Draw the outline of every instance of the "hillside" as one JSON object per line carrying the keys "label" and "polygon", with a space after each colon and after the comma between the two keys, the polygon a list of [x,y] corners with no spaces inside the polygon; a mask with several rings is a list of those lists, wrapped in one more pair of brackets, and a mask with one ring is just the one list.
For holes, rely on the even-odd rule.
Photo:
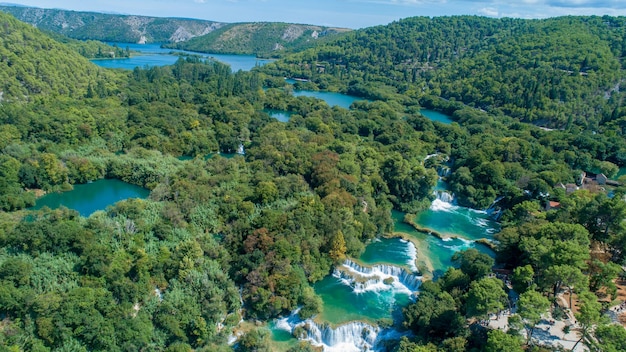
{"label": "hillside", "polygon": [[431,18],[409,18],[386,25],[359,30],[310,50],[296,54],[281,62],[266,67],[267,72],[281,76],[293,76],[312,79],[316,83],[326,85],[331,81],[340,89],[375,98],[384,98],[397,93],[415,98],[431,95],[457,101],[497,114],[509,115],[524,121],[554,128],[569,128],[576,125],[594,130],[599,126],[624,117],[626,113],[620,104],[624,96],[620,87],[626,77],[623,59],[626,49],[626,19],[609,17],[565,17],[542,20],[498,19],[467,16]]}
{"label": "hillside", "polygon": [[[376,347],[397,351],[546,351],[531,334],[555,343],[545,321],[550,319],[571,329],[591,351],[625,351],[626,329],[605,322],[606,300],[619,305],[615,281],[626,262],[626,187],[588,183],[572,193],[560,185],[575,183],[583,171],[596,169],[613,178],[626,163],[621,98],[618,43],[624,38],[620,25],[603,18],[605,25],[585,26],[595,18],[534,21],[469,18],[412,19],[349,34],[332,45],[325,44],[267,67],[273,78],[258,70],[232,72],[229,66],[195,56],[183,57],[172,66],[138,67],[131,72],[98,69],[68,47],[5,14],[0,14],[0,78],[11,98],[0,103],[0,344],[0,351],[316,351],[329,339],[335,349],[364,346],[360,341],[389,338]],[[491,276],[494,259],[462,235],[448,241],[403,228],[430,206],[440,173],[458,202],[441,207],[439,221],[463,205],[500,214],[502,231],[474,211],[468,218],[493,241],[497,267],[511,270],[510,281],[520,300],[509,302],[504,282]],[[128,199],[103,207],[86,218],[70,208],[24,210],[35,203],[35,193],[65,191],[82,182],[92,187],[103,178],[151,189],[147,199]],[[556,103],[564,116],[577,116],[569,130],[545,130],[506,116],[505,99],[513,100],[516,94],[530,105],[517,105],[520,113],[551,110],[537,102]],[[295,83],[296,88],[342,89],[374,99],[353,103],[350,109],[332,107],[315,98],[296,96],[282,74],[312,79]],[[439,261],[446,270],[435,282],[422,281],[416,300],[389,286],[402,285],[414,292],[420,277],[386,261],[408,264],[404,257],[417,264]],[[368,252],[386,263],[381,266],[358,265],[363,275],[337,278],[342,262],[347,270]],[[507,332],[476,323],[516,305]],[[449,110],[455,123],[434,122],[420,114],[420,104]],[[380,242],[394,231],[405,232],[415,246],[395,251]],[[281,317],[312,319],[277,336],[267,328]],[[325,310],[354,320],[346,325],[323,324]],[[588,109],[605,111],[613,105],[617,109],[605,120],[582,114]],[[291,114],[287,122],[278,121],[267,114],[268,108]],[[382,318],[367,318],[362,308],[382,308]],[[95,204],[92,192],[78,192],[77,186],[71,195]],[[365,271],[396,272],[391,278],[376,278]],[[558,206],[542,211],[547,201]],[[575,128],[587,120],[587,131]],[[514,89],[530,90],[527,97]],[[532,77],[541,83],[527,86]],[[241,155],[227,155],[243,148]]]}
{"label": "hillside", "polygon": [[196,36],[204,35],[224,25],[218,22],[192,19],[168,18],[106,14],[91,12],[84,12],[26,7],[0,6],[0,10],[11,14],[21,21],[31,24],[41,29],[47,30],[65,35],[71,38],[84,40],[88,39],[106,41],[138,43],[155,43],[184,41]]}
{"label": "hillside", "polygon": [[277,51],[286,50],[295,51],[310,47],[326,39],[350,30],[310,25],[279,23],[243,23],[229,24],[205,20],[121,15],[26,7],[0,6],[0,10],[12,14],[18,19],[41,29],[61,34],[74,39],[137,43],[170,43],[169,47],[202,52],[271,55]]}
{"label": "hillside", "polygon": [[271,55],[276,52],[284,50],[294,51],[313,46],[327,39],[348,31],[347,29],[333,28],[310,25],[279,23],[239,23],[225,26],[206,35],[193,38],[187,41],[177,43],[169,46],[179,49],[206,52],[241,54]]}
{"label": "hillside", "polygon": [[38,30],[17,20],[8,14],[0,13],[0,101],[27,100],[30,96],[38,94],[81,96],[85,94],[90,83],[94,83],[99,75],[104,75],[105,73],[76,52],[45,35]]}

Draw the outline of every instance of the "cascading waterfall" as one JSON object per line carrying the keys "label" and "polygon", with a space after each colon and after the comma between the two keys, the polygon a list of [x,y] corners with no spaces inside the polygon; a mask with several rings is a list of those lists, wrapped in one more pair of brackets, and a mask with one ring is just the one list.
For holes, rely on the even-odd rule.
{"label": "cascading waterfall", "polygon": [[454,195],[444,190],[435,190],[434,193],[437,199],[443,202],[452,204],[454,201]]}
{"label": "cascading waterfall", "polygon": [[417,251],[417,249],[413,243],[405,240],[401,240],[402,242],[407,243],[407,249],[409,257],[407,264],[412,271],[414,272],[418,272],[418,269],[416,265]]}
{"label": "cascading waterfall", "polygon": [[391,335],[395,337],[393,333],[389,332],[382,334],[380,328],[361,321],[354,321],[334,327],[326,324],[319,324],[311,319],[301,320],[298,315],[298,309],[289,316],[285,318],[279,319],[275,322],[275,328],[287,331],[292,334],[296,333],[300,334],[298,338],[304,340],[310,341],[313,345],[322,347],[324,351],[328,352],[339,351],[374,351],[379,337]]}
{"label": "cascading waterfall", "polygon": [[449,166],[445,165],[441,165],[437,167],[437,172],[439,177],[447,177],[451,174],[451,170]]}
{"label": "cascading waterfall", "polygon": [[360,265],[348,259],[343,263],[341,267],[335,269],[333,275],[349,286],[353,287],[355,292],[363,292],[369,290],[378,290],[389,289],[392,284],[396,289],[407,291],[407,293],[412,293],[418,290],[421,283],[421,277],[402,268],[396,266],[384,264],[369,266]]}
{"label": "cascading waterfall", "polygon": [[427,155],[424,159],[424,163],[425,162],[429,159],[433,157],[435,157],[439,155],[439,153],[433,153],[435,154],[431,154]]}
{"label": "cascading waterfall", "polygon": [[323,346],[324,351],[368,351],[373,349],[376,344],[377,337],[380,329],[364,322],[356,321],[341,325],[334,328],[327,325],[320,325],[308,319],[304,326],[308,334],[308,339],[314,344]]}
{"label": "cascading waterfall", "polygon": [[[362,321],[353,321],[333,327],[326,324],[320,324],[310,319],[302,321],[297,315],[298,311],[294,311],[290,316],[276,321],[275,328],[287,331],[301,339],[310,341],[313,345],[322,347],[324,351],[376,351],[377,342],[388,339],[397,338],[402,334],[392,329],[383,329]],[[422,277],[413,272],[397,266],[385,264],[370,265],[363,265],[347,259],[343,264],[336,268],[333,275],[355,292],[360,293],[367,291],[390,291],[412,295],[419,289]]]}
{"label": "cascading waterfall", "polygon": [[501,209],[497,204],[503,199],[504,199],[504,196],[498,196],[489,207],[485,210],[487,214],[493,218],[493,219],[498,220],[499,218],[502,214]]}

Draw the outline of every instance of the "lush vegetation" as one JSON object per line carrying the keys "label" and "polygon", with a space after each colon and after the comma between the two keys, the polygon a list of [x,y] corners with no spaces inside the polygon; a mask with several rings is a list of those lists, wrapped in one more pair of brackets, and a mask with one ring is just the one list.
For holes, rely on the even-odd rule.
{"label": "lush vegetation", "polygon": [[337,35],[348,31],[347,29],[343,29],[306,25],[282,23],[238,23],[224,26],[206,35],[197,37],[186,41],[168,45],[170,47],[192,51],[237,54],[254,54],[258,56],[274,56],[284,54],[285,50],[293,52],[325,42]]}
{"label": "lush vegetation", "polygon": [[[291,56],[262,68],[266,72],[274,75],[309,79],[302,87],[335,90],[370,98],[398,101],[411,113],[418,104],[447,113],[464,127],[453,134],[439,130],[436,134],[455,147],[450,150],[439,148],[441,152],[452,157],[453,167],[452,186],[462,204],[485,208],[498,196],[517,197],[521,188],[537,195],[560,183],[575,182],[573,174],[582,171],[603,172],[612,177],[619,167],[626,165],[622,123],[623,117],[621,81],[625,76],[622,63],[623,39],[626,26],[622,18],[569,17],[541,20],[494,19],[475,17],[444,17],[440,18],[410,18],[382,26],[356,31],[341,38]],[[509,117],[525,122],[556,127],[555,131],[540,131],[511,121]],[[484,121],[480,130],[468,128],[468,122]]]}
{"label": "lush vegetation", "polygon": [[[264,56],[275,56],[288,51],[292,52],[313,46],[350,30],[344,29],[310,25],[279,23],[239,23],[229,24],[211,21],[175,18],[161,18],[141,16],[133,16],[36,8],[17,6],[0,6],[0,11],[9,13],[24,22],[29,23],[42,30],[60,34],[74,39],[129,43],[169,43],[167,47],[201,52],[235,54],[244,54]],[[81,46],[81,54],[90,58],[105,57],[112,51],[116,52],[116,57],[120,57],[121,52],[109,49],[94,47],[95,43]]]}
{"label": "lush vegetation", "polygon": [[119,47],[117,44],[109,45],[103,42],[95,40],[76,40],[54,32],[46,32],[50,37],[59,42],[72,49],[88,59],[111,58],[125,58],[130,57],[131,53],[128,47]]}
{"label": "lush vegetation", "polygon": [[499,19],[476,17],[455,17],[419,18],[402,19],[387,26],[379,26],[356,31],[328,43],[293,56],[275,65],[271,71],[285,75],[310,79],[318,85],[330,85],[371,97],[390,97],[396,94],[417,98],[432,95],[464,103],[497,115],[504,114],[521,120],[551,127],[570,129],[574,126],[596,131],[604,124],[621,119],[622,94],[619,88],[623,76],[624,36],[626,25],[623,18],[599,17],[563,17],[543,20]]}
{"label": "lush vegetation", "polygon": [[[572,124],[563,130],[546,132],[498,104],[481,111],[458,101],[433,98],[433,90],[418,88],[426,74],[439,78],[442,95],[450,92],[443,74],[477,57],[473,48],[502,48],[469,30],[484,31],[497,42],[506,42],[503,28],[529,28],[518,37],[542,31],[532,26],[555,25],[557,38],[561,30],[595,22],[597,18],[569,18],[540,21],[500,20],[473,18],[411,19],[350,34],[329,47],[325,44],[258,71],[231,73],[228,66],[191,57],[168,67],[138,68],[130,72],[103,71],[63,45],[6,15],[0,15],[0,73],[4,82],[0,113],[0,258],[0,344],[10,350],[54,351],[191,350],[228,350],[226,340],[242,317],[263,320],[286,314],[301,306],[301,317],[315,316],[322,304],[311,287],[347,256],[357,256],[369,240],[392,231],[391,208],[414,213],[429,205],[439,168],[453,166],[448,181],[462,203],[484,208],[500,196],[503,231],[497,235],[497,264],[512,270],[512,285],[521,296],[509,332],[489,331],[475,323],[508,306],[507,291],[501,281],[487,276],[495,260],[472,249],[455,255],[456,268],[449,269],[438,281],[424,283],[418,300],[405,308],[402,327],[414,333],[397,344],[397,351],[522,350],[522,345],[532,345],[531,337],[542,313],[556,306],[555,297],[562,291],[578,294],[581,342],[617,351],[625,344],[623,331],[603,322],[598,296],[613,298],[626,244],[624,188],[616,187],[612,198],[596,189],[567,193],[559,184],[576,182],[581,171],[601,171],[612,177],[625,162],[626,143],[620,129],[608,129],[621,118],[599,119],[575,113],[570,101],[563,99],[562,112],[572,115]],[[57,191],[104,177],[119,179],[151,189],[149,200],[126,200],[86,218],[69,209],[31,211],[23,209],[34,203],[32,190]],[[437,67],[390,79],[401,65],[370,62],[390,53],[388,60],[418,49],[385,46],[428,29],[417,45],[436,45],[441,50],[428,53]],[[282,74],[312,79],[295,87],[341,89],[373,99],[355,103],[350,110],[333,108],[313,98],[294,97]],[[251,329],[240,340],[237,350],[263,350],[267,337],[262,330]],[[419,113],[422,104],[451,114],[456,123],[444,124],[430,121]],[[619,80],[622,69],[612,67],[614,45],[599,58],[598,73],[609,67]],[[289,123],[277,122],[262,110],[277,109],[292,112]],[[356,56],[356,43],[367,44],[375,55]],[[590,86],[561,84],[582,97]],[[243,146],[246,154],[227,159],[214,154],[234,152]],[[540,211],[548,200],[561,202],[557,210]],[[601,101],[609,106],[622,95],[617,90]],[[459,45],[446,49],[443,38],[455,38]],[[574,75],[557,70],[571,79],[586,79],[594,75]],[[370,40],[372,33],[381,33],[378,42]],[[594,79],[612,81],[600,72]],[[323,67],[303,64],[324,61]],[[504,91],[514,81],[502,81]],[[572,52],[565,44],[563,58]],[[529,112],[536,107],[518,107]]]}

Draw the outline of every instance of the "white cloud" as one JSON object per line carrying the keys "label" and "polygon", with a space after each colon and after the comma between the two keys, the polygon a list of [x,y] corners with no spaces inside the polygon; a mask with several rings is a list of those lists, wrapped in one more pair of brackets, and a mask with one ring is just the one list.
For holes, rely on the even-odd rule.
{"label": "white cloud", "polygon": [[484,15],[490,17],[498,17],[500,14],[498,10],[498,9],[491,7],[485,7],[478,10],[478,12],[479,14]]}

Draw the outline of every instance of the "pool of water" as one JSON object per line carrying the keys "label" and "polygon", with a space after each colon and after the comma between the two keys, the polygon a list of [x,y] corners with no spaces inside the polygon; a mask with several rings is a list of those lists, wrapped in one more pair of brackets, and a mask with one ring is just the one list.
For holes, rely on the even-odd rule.
{"label": "pool of water", "polygon": [[427,109],[421,109],[420,112],[422,115],[433,121],[442,122],[440,123],[449,124],[453,122],[453,121],[450,117],[450,116],[444,114],[433,110]]}
{"label": "pool of water", "polygon": [[294,96],[301,96],[312,97],[323,100],[331,107],[336,106],[343,107],[341,108],[349,109],[351,104],[356,101],[365,100],[364,98],[357,97],[335,92],[315,91],[302,90],[298,91],[293,91]]}
{"label": "pool of water", "polygon": [[150,191],[141,187],[134,185],[115,179],[105,179],[95,181],[91,183],[74,185],[74,189],[68,192],[56,193],[51,193],[37,199],[35,206],[29,209],[35,210],[43,208],[45,206],[54,209],[64,206],[71,209],[77,210],[81,216],[87,217],[96,211],[106,209],[107,206],[112,205],[119,201],[130,198],[148,198]]}
{"label": "pool of water", "polygon": [[288,122],[290,119],[292,114],[289,112],[281,110],[271,109],[267,109],[263,110],[265,112],[270,116],[276,119],[281,122]]}
{"label": "pool of water", "polygon": [[418,231],[412,226],[403,222],[405,214],[398,211],[393,211],[392,216],[394,223],[394,231],[402,234],[415,243],[417,250],[417,256],[418,268],[432,270],[431,274],[436,277],[444,273],[447,268],[453,266],[452,257],[455,252],[471,248],[475,248],[481,252],[493,256],[495,255],[493,251],[485,245],[466,239],[461,233],[457,233],[458,238],[451,238],[444,240],[440,239],[436,236]]}

